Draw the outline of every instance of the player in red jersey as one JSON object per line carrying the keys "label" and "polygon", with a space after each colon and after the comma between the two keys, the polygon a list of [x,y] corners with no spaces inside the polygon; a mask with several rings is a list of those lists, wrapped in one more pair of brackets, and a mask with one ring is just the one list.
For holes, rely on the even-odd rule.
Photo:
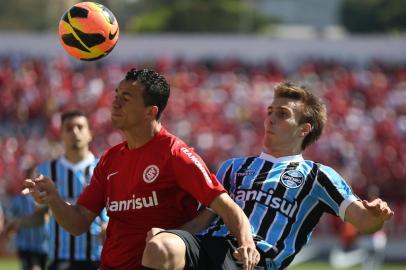
{"label": "player in red jersey", "polygon": [[[100,270],[132,270],[140,268],[147,233],[153,226],[168,229],[182,228],[192,232],[198,227],[188,221],[196,216],[199,203],[208,206],[221,216],[239,242],[238,252],[244,263],[245,269],[251,269],[259,262],[259,253],[256,251],[248,220],[242,211],[227,194],[214,175],[210,173],[201,158],[186,144],[163,128],[159,120],[169,97],[169,85],[162,76],[153,71],[131,69],[117,87],[111,115],[113,126],[123,131],[126,141],[107,150],[100,159],[89,185],[83,192],[76,205],[69,205],[60,198],[51,180],[45,177],[25,180],[25,185],[30,191],[38,203],[47,203],[59,224],[76,236],[87,230],[92,221],[105,206],[109,217],[109,221],[101,259]],[[215,265],[209,269],[216,269]]]}

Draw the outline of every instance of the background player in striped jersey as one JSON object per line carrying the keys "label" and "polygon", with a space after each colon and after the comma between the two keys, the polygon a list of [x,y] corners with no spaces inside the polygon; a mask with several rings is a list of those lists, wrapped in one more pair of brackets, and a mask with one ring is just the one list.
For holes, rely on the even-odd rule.
{"label": "background player in striped jersey", "polygon": [[[126,141],[110,148],[102,156],[96,168],[90,183],[82,193],[77,204],[68,205],[61,198],[49,179],[45,177],[25,180],[25,183],[39,203],[46,202],[61,225],[75,235],[83,233],[105,206],[109,216],[106,241],[103,246],[100,270],[129,270],[140,269],[147,231],[155,226],[170,229],[182,227],[194,232],[196,225],[187,222],[196,216],[199,202],[210,207],[220,215],[238,240],[238,251],[247,269],[252,269],[259,260],[259,254],[255,247],[248,220],[242,211],[227,194],[214,175],[210,173],[200,157],[182,141],[164,129],[159,119],[169,99],[170,88],[164,77],[151,70],[139,70],[131,69],[118,85],[112,108],[112,117],[113,126],[122,130]],[[166,267],[169,269],[183,269],[185,261],[180,260]],[[184,254],[184,249],[179,249],[175,252]],[[214,264],[205,269],[217,269]]]}
{"label": "background player in striped jersey", "polygon": [[[325,105],[307,89],[288,83],[283,83],[276,86],[273,101],[267,108],[267,113],[264,123],[265,130],[263,152],[258,156],[235,158],[225,161],[218,171],[217,176],[237,204],[242,208],[249,219],[255,235],[257,247],[261,254],[261,260],[259,264],[263,269],[285,269],[308,241],[322,214],[326,212],[335,215],[352,224],[360,231],[364,233],[372,233],[380,229],[386,221],[392,217],[393,213],[386,203],[379,198],[371,201],[360,200],[337,172],[329,167],[310,160],[304,160],[302,154],[306,147],[317,140],[323,131],[327,118]],[[226,239],[231,235],[220,218],[201,234]],[[179,246],[172,245],[166,247],[166,254],[172,254]],[[200,226],[204,227],[205,223],[202,217]]]}
{"label": "background player in striped jersey", "polygon": [[[11,204],[6,213],[7,219],[6,232],[7,236],[11,236],[12,233],[16,233],[15,242],[18,256],[22,270],[45,270],[47,259],[48,241],[47,228],[45,216],[47,210],[44,208],[37,208],[32,196],[16,195],[12,200]],[[35,167],[31,168],[27,169],[25,176],[29,178],[34,176]]]}
{"label": "background player in striped jersey", "polygon": [[[77,111],[71,111],[61,114],[61,138],[64,146],[65,154],[56,159],[47,161],[41,164],[37,168],[37,173],[41,174],[41,177],[49,177],[58,191],[62,200],[68,203],[75,203],[83,189],[88,185],[98,160],[89,150],[89,145],[92,139],[92,136],[87,117],[83,112]],[[100,254],[102,247],[102,237],[107,220],[107,217],[103,211],[102,215],[97,217],[91,224],[89,229],[83,235],[75,237],[59,225],[56,221],[54,216],[50,215],[48,226],[49,238],[49,243],[48,256],[50,263],[48,267],[49,270],[87,270],[98,269],[100,258]]]}

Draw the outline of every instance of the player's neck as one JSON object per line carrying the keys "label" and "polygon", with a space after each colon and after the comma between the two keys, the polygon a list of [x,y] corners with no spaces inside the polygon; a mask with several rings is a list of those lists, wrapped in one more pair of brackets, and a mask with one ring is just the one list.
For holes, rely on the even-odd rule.
{"label": "player's neck", "polygon": [[289,156],[293,156],[302,154],[302,153],[301,149],[281,149],[269,147],[264,147],[264,152],[277,158],[282,157]]}
{"label": "player's neck", "polygon": [[162,127],[161,123],[157,121],[153,121],[140,128],[135,128],[131,130],[125,131],[124,132],[125,136],[127,140],[128,148],[131,149],[139,148],[148,142],[160,131]]}
{"label": "player's neck", "polygon": [[86,148],[80,149],[67,149],[65,153],[65,159],[74,164],[78,163],[86,159],[90,153],[89,149],[87,146]]}

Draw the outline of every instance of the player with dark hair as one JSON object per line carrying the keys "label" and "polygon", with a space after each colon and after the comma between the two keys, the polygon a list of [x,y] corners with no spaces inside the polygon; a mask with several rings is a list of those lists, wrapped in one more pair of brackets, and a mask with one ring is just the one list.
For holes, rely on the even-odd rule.
{"label": "player with dark hair", "polygon": [[[40,178],[47,179],[55,192],[59,193],[59,199],[63,202],[69,204],[75,204],[81,193],[89,183],[98,160],[90,151],[89,147],[92,137],[88,119],[84,113],[80,111],[68,111],[61,114],[61,137],[64,147],[64,154],[58,158],[46,161],[38,165],[36,169],[36,173],[41,175]],[[76,237],[57,223],[59,215],[50,215],[48,226],[49,242],[48,254],[49,264],[48,270],[85,270],[98,269],[100,260],[100,254],[102,247],[102,240],[107,220],[107,217],[104,210],[100,216],[95,216],[94,221],[90,223],[87,229],[83,231],[83,235]],[[46,212],[36,211],[34,215],[25,218],[19,221],[27,224],[34,225],[33,221],[38,219],[38,215],[44,215]],[[43,205],[38,208],[46,208]]]}
{"label": "player with dark hair", "polygon": [[[153,227],[159,227],[167,229],[184,228],[195,233],[196,224],[187,222],[197,215],[199,203],[210,207],[223,218],[225,223],[238,241],[238,251],[246,269],[252,269],[259,260],[259,254],[256,250],[248,220],[242,211],[227,194],[214,175],[210,173],[200,157],[182,141],[164,129],[159,120],[166,106],[170,93],[169,85],[163,76],[151,70],[138,70],[132,69],[118,85],[113,103],[111,117],[113,126],[123,131],[126,141],[108,149],[100,159],[90,183],[81,195],[77,203],[69,205],[62,200],[49,178],[43,177],[24,182],[39,203],[47,203],[54,214],[58,223],[74,235],[78,235],[88,230],[90,224],[105,206],[109,217],[106,240],[103,247],[100,270],[129,270],[140,269],[147,232]],[[217,269],[215,263],[222,264],[224,263],[215,261],[209,269]]]}
{"label": "player with dark hair", "polygon": [[[243,210],[248,217],[252,227],[257,248],[261,254],[260,269],[286,269],[297,254],[309,240],[312,232],[319,221],[323,213],[333,214],[350,223],[363,233],[372,233],[380,229],[394,214],[385,202],[378,198],[371,201],[361,201],[337,172],[329,167],[303,158],[302,153],[309,145],[317,140],[322,133],[327,120],[326,106],[307,89],[288,83],[276,85],[273,102],[268,106],[264,124],[265,130],[263,151],[260,155],[230,159],[224,162],[218,171],[217,177],[234,200]],[[149,240],[162,251],[153,255],[153,249],[146,249],[142,263],[153,269],[166,269],[167,262],[179,260],[176,250],[186,248],[187,252],[193,251],[188,243],[201,240],[228,243],[232,246],[234,241],[232,235],[219,218],[198,237],[180,231],[178,241],[166,242],[166,237],[178,232],[161,232]],[[197,218],[202,229],[214,218],[214,214],[210,215],[210,211],[206,210]],[[189,241],[182,241],[185,237]]]}

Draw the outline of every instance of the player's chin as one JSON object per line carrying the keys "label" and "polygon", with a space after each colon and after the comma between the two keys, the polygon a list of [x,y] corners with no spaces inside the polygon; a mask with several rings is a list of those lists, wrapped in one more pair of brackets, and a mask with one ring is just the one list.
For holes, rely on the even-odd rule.
{"label": "player's chin", "polygon": [[111,115],[112,126],[115,128],[119,128],[120,126],[120,118],[116,115]]}
{"label": "player's chin", "polygon": [[116,129],[122,129],[124,126],[122,122],[120,121],[112,121],[112,127]]}

